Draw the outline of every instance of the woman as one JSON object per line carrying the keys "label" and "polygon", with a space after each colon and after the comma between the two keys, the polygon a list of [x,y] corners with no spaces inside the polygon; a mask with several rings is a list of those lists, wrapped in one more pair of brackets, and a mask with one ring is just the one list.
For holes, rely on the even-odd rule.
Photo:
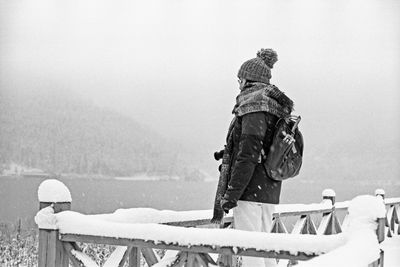
{"label": "woman", "polygon": [[[257,53],[257,57],[244,62],[240,68],[238,73],[240,93],[237,97],[233,112],[235,117],[231,124],[227,139],[224,156],[229,154],[227,188],[220,200],[220,206],[225,213],[233,208],[234,228],[242,230],[267,232],[271,230],[274,209],[274,205],[279,203],[281,188],[281,182],[273,180],[268,176],[262,163],[267,154],[272,141],[276,123],[278,119],[289,115],[293,108],[293,102],[275,86],[270,84],[271,70],[277,59],[277,53],[271,49],[262,49]],[[242,257],[242,267],[271,266],[277,265],[275,259],[263,259],[252,257]]]}

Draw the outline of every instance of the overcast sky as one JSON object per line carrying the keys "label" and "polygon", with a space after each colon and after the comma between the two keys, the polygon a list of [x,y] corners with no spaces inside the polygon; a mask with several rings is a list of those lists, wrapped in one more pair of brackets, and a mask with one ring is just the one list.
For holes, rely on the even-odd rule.
{"label": "overcast sky", "polygon": [[81,0],[57,1],[0,0],[0,73],[2,92],[19,86],[31,91],[50,81],[56,91],[60,88],[74,91],[95,104],[112,108],[150,126],[166,136],[188,143],[202,144],[200,149],[211,152],[223,146],[227,128],[232,117],[231,112],[238,90],[236,74],[241,64],[254,56],[260,48],[273,48],[278,52],[279,60],[272,71],[272,82],[295,101],[296,113],[303,116],[301,125],[308,149],[317,149],[325,143],[332,143],[359,135],[367,142],[374,140],[378,142],[392,140],[397,144],[400,133],[400,48],[400,0],[361,0],[315,1],[265,0],[255,1],[223,0],[159,0],[127,1]]}

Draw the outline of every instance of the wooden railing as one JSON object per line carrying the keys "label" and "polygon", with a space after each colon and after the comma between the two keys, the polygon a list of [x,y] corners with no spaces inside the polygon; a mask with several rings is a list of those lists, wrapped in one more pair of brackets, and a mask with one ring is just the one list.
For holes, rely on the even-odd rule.
{"label": "wooden railing", "polygon": [[[47,229],[41,228],[39,232],[39,267],[50,267],[55,266],[67,267],[70,260],[73,266],[97,266],[88,256],[84,254],[77,242],[116,245],[116,249],[103,266],[123,266],[127,262],[130,267],[136,267],[141,266],[141,258],[150,266],[158,264],[157,266],[208,266],[212,264],[222,266],[234,266],[234,258],[241,256],[248,256],[263,257],[289,260],[288,267],[300,260],[307,260],[319,255],[299,252],[295,255],[289,251],[282,250],[278,252],[226,246],[222,247],[203,245],[187,246],[147,240],[106,236],[86,235],[70,233],[59,233],[58,229]],[[318,204],[298,205],[278,205],[274,217],[273,227],[270,232],[277,233],[283,233],[282,238],[288,235],[288,228],[287,221],[293,222],[293,218],[297,218],[290,234],[329,235],[341,233],[347,222],[347,216],[343,219],[341,224],[338,213],[346,213],[348,206],[347,202],[335,203],[335,193],[331,190],[324,190],[322,202]],[[382,242],[385,236],[390,237],[400,233],[398,211],[399,213],[400,199],[385,199],[383,190],[377,190],[375,194],[383,199],[387,208],[387,217],[379,220],[377,234],[379,242]],[[208,218],[201,218],[193,220],[175,221],[162,223],[168,227],[215,227]],[[72,204],[68,202],[40,202],[40,210],[51,205],[55,213],[70,210]],[[155,249],[172,250],[177,252],[173,255],[160,260],[156,254]],[[220,227],[228,227],[233,221],[232,217],[227,216]],[[369,266],[383,266],[383,251],[380,258]],[[209,255],[214,253],[222,255],[216,259]]]}

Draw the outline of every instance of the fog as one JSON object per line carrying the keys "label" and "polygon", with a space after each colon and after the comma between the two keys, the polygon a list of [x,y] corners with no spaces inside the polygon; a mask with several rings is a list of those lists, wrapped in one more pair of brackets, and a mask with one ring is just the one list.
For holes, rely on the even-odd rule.
{"label": "fog", "polygon": [[305,137],[306,151],[326,150],[339,143],[363,154],[387,144],[399,145],[400,123],[398,116],[400,112],[400,2],[396,0],[322,1],[238,1],[153,0],[149,1],[97,1],[91,0],[57,1],[0,0],[0,82],[2,94],[9,90],[39,90],[43,86],[51,86],[52,90],[70,90],[96,105],[112,108],[154,129],[165,136],[183,143],[207,155],[223,146],[227,128],[232,117],[231,111],[238,93],[237,72],[243,62],[253,57],[260,48],[274,48],[280,57],[272,71],[272,82],[295,101],[295,113],[304,117],[300,126]]}

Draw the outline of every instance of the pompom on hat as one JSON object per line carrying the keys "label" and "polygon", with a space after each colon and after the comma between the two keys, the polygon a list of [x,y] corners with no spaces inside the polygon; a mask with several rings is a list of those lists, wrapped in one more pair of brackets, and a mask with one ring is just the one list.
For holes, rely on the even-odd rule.
{"label": "pompom on hat", "polygon": [[239,78],[248,80],[258,82],[269,84],[271,76],[271,70],[278,59],[277,53],[272,49],[266,48],[268,49],[262,49],[257,52],[257,57],[246,61],[242,65],[239,70],[238,75]]}

